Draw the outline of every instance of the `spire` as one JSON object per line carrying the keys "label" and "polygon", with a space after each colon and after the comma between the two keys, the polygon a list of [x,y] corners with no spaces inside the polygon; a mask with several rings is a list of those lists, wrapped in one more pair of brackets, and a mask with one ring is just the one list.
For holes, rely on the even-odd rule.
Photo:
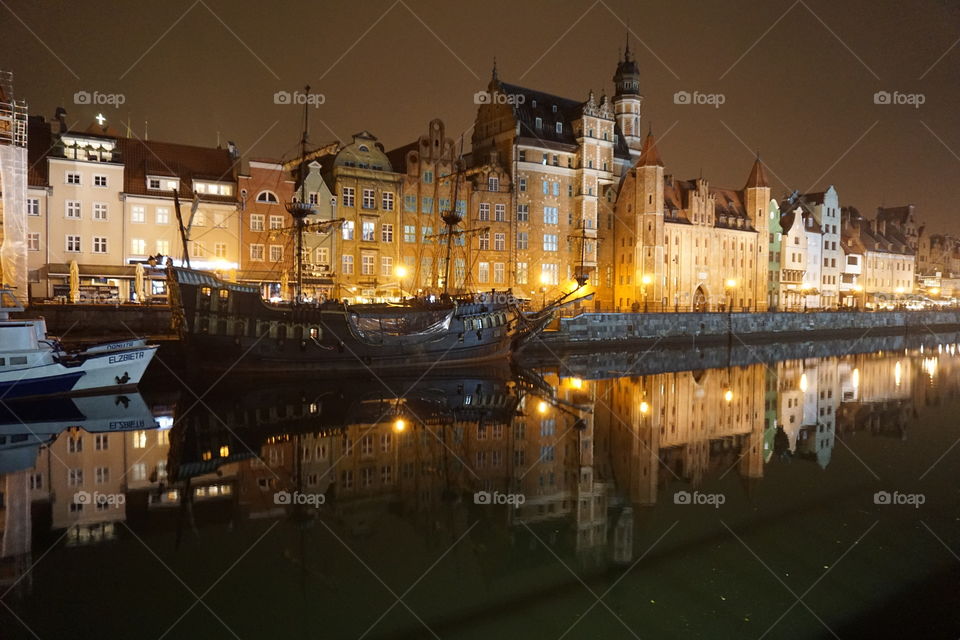
{"label": "spire", "polygon": [[641,155],[637,166],[664,166],[656,145],[651,126],[644,141]]}
{"label": "spire", "polygon": [[496,58],[494,55],[493,62],[492,73],[492,77],[491,77],[493,82],[497,82],[499,79],[498,80],[498,75]]}
{"label": "spire", "polygon": [[764,168],[759,156],[759,152],[757,152],[756,159],[746,183],[745,189],[756,188],[769,188],[769,184],[766,177]]}
{"label": "spire", "polygon": [[629,45],[629,38],[630,34],[629,29],[626,32],[626,45],[624,51],[624,61],[629,63],[631,55]]}

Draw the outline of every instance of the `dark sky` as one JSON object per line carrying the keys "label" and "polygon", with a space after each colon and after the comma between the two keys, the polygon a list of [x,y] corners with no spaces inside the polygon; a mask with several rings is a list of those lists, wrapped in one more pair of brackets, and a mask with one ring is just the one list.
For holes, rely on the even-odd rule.
{"label": "dark sky", "polygon": [[[130,118],[138,136],[148,119],[150,138],[195,144],[215,145],[218,131],[249,156],[290,156],[296,146],[300,109],[273,103],[274,92],[310,85],[327,100],[313,112],[312,141],[318,143],[369,129],[390,149],[416,139],[434,116],[444,119],[453,138],[473,124],[473,93],[486,85],[494,55],[503,80],[582,100],[590,89],[612,93],[612,77],[628,24],[643,76],[644,118],[663,139],[659,145],[669,172],[684,178],[702,174],[719,186],[742,187],[755,148],[769,166],[775,197],[789,189],[818,190],[836,184],[843,205],[851,204],[872,215],[876,206],[915,203],[932,230],[960,233],[954,212],[960,191],[960,84],[960,6],[942,0],[886,1],[786,0],[631,2],[486,1],[354,0],[347,2],[264,2],[260,0],[173,0],[161,2],[102,2],[38,3],[32,0],[0,0],[0,68],[15,71],[17,95],[28,100],[32,111],[51,117],[58,104],[68,108],[68,121],[83,129],[100,110],[116,125]],[[73,104],[77,90],[122,93],[127,101],[118,109]],[[676,91],[724,94],[721,107],[673,104]],[[874,104],[876,91],[922,94],[922,106]]]}

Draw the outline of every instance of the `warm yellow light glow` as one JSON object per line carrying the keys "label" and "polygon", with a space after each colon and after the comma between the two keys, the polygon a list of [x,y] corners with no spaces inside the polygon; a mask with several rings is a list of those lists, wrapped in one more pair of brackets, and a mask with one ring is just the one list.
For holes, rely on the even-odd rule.
{"label": "warm yellow light glow", "polygon": [[858,293],[863,291],[863,287],[860,285],[858,284],[853,286],[853,290]]}
{"label": "warm yellow light glow", "polygon": [[923,359],[923,368],[926,372],[931,380],[935,377],[937,369],[938,362],[936,357],[929,357]]}
{"label": "warm yellow light glow", "polygon": [[737,286],[737,282],[735,279],[731,278],[726,280],[725,285],[727,288],[731,289],[736,287]]}
{"label": "warm yellow light glow", "polygon": [[583,385],[582,379],[578,378],[570,378],[569,383],[570,387],[576,389],[582,389]]}
{"label": "warm yellow light glow", "polygon": [[398,278],[402,278],[406,277],[407,273],[407,268],[402,265],[398,265],[395,269],[395,274]]}
{"label": "warm yellow light glow", "polygon": [[860,380],[860,373],[858,368],[855,368],[852,373],[852,384],[854,389],[858,389]]}
{"label": "warm yellow light glow", "polygon": [[541,284],[545,285],[550,284],[551,278],[550,274],[546,272],[542,272],[540,275],[540,280]]}
{"label": "warm yellow light glow", "polygon": [[801,284],[801,287],[800,287],[802,291],[807,291],[811,289],[812,285],[809,283],[807,283],[806,282]]}
{"label": "warm yellow light glow", "polygon": [[801,375],[799,387],[802,392],[806,392],[808,387],[808,380],[805,373]]}
{"label": "warm yellow light glow", "polygon": [[728,403],[732,401],[734,395],[732,390],[731,389],[727,389],[724,394],[724,400]]}
{"label": "warm yellow light glow", "polygon": [[649,405],[646,401],[642,401],[639,407],[641,414],[647,414],[649,411]]}
{"label": "warm yellow light glow", "polygon": [[548,404],[544,401],[540,401],[538,404],[537,409],[539,413],[544,414],[548,411]]}
{"label": "warm yellow light glow", "polygon": [[220,447],[219,454],[221,458],[228,458],[230,454],[230,450],[228,445],[224,445]]}
{"label": "warm yellow light glow", "polygon": [[652,280],[651,276],[647,274],[644,274],[641,279],[642,284],[645,285],[651,284]]}
{"label": "warm yellow light glow", "polygon": [[905,292],[905,289],[902,287],[897,287],[895,291],[897,292],[895,293],[901,294]]}
{"label": "warm yellow light glow", "polygon": [[406,421],[401,417],[397,417],[393,424],[393,428],[395,432],[399,433],[403,432],[406,428]]}
{"label": "warm yellow light glow", "polygon": [[902,374],[902,369],[901,362],[897,361],[895,365],[895,369],[894,373],[895,377],[895,384],[898,388],[901,384]]}
{"label": "warm yellow light glow", "polygon": [[932,295],[938,295],[940,291],[940,289],[936,287],[934,287],[929,289],[929,293]]}

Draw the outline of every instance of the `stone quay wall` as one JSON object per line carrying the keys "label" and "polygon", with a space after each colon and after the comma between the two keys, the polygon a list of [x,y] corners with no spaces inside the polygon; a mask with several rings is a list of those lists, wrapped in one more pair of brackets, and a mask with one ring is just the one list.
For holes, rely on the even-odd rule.
{"label": "stone quay wall", "polygon": [[730,338],[731,333],[743,340],[798,339],[817,339],[838,335],[857,335],[864,332],[890,334],[924,331],[930,328],[960,328],[960,311],[945,311],[833,312],[781,313],[587,313],[559,320],[559,326],[556,330],[545,332],[542,337],[544,343],[560,345],[582,345],[609,342],[640,341],[713,341]]}

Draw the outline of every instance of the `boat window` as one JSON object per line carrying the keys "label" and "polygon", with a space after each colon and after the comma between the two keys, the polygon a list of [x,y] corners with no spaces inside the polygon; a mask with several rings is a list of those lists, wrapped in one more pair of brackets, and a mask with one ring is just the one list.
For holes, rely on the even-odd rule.
{"label": "boat window", "polygon": [[310,338],[317,340],[320,338],[320,331],[319,327],[311,327],[309,331]]}
{"label": "boat window", "polygon": [[211,294],[211,288],[209,287],[202,287],[201,290],[201,294],[205,296],[210,296]]}
{"label": "boat window", "polygon": [[29,438],[28,434],[17,434],[10,437],[10,443],[24,442]]}
{"label": "boat window", "polygon": [[0,366],[4,366],[6,364],[5,359],[6,358],[0,358]]}
{"label": "boat window", "polygon": [[16,365],[27,364],[27,357],[20,356],[18,357],[10,357],[10,365]]}
{"label": "boat window", "polygon": [[219,292],[219,298],[224,299],[228,298],[229,294],[229,290],[225,289],[220,289]]}

